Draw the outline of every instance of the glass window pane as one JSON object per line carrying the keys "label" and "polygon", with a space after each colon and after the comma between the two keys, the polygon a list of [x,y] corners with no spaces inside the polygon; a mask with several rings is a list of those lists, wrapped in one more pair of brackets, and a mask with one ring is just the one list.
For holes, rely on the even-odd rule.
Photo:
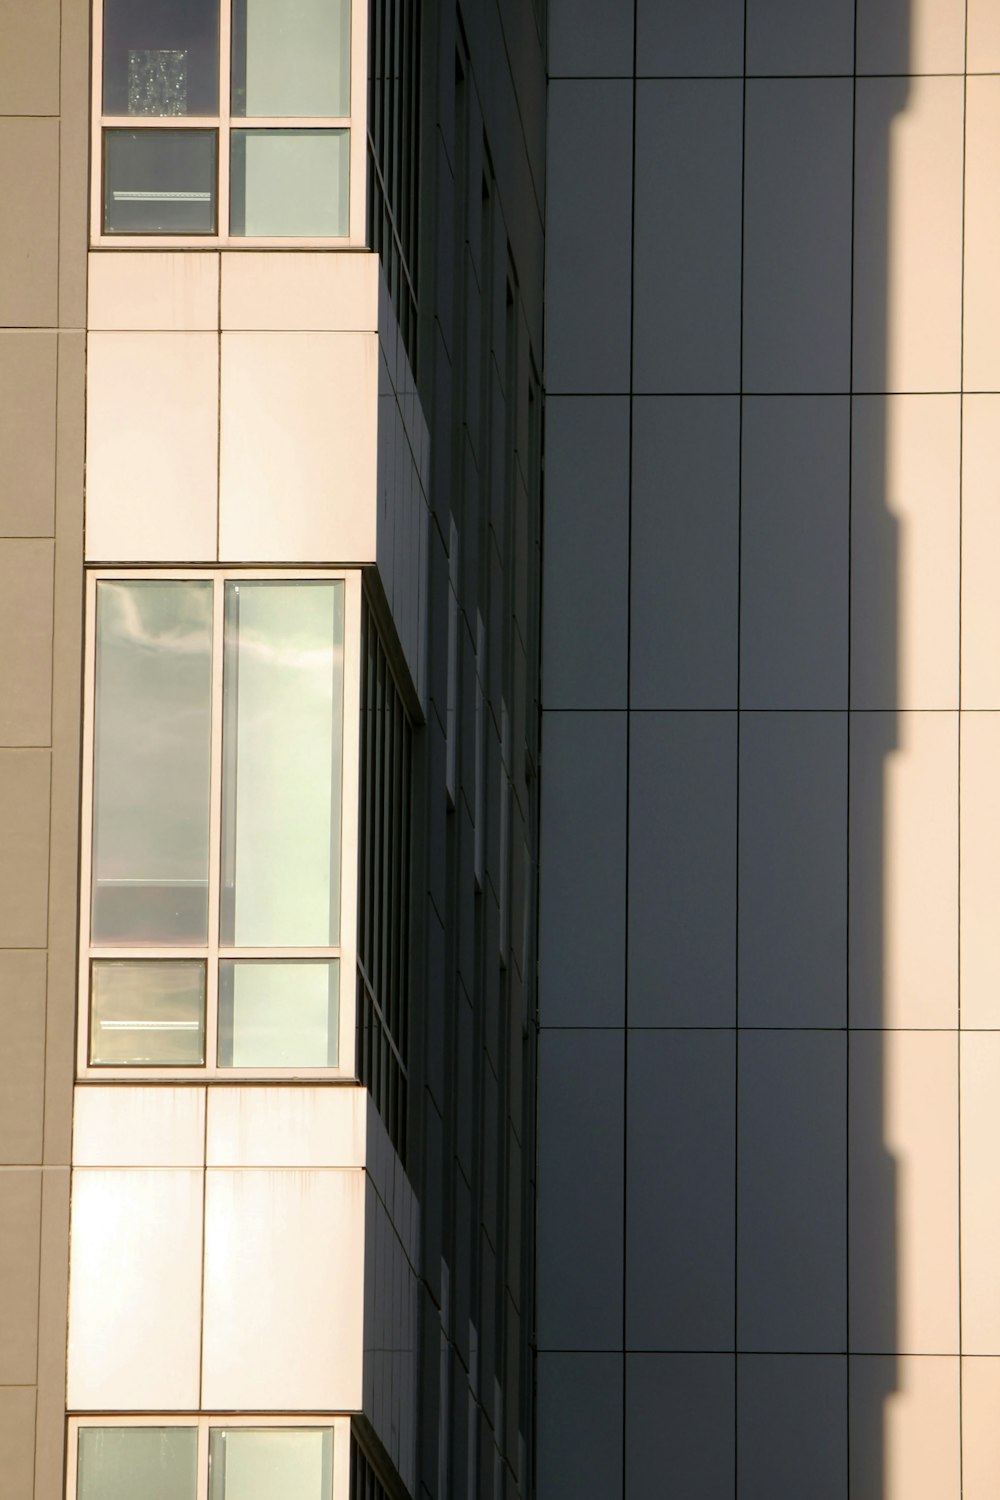
{"label": "glass window pane", "polygon": [[219,1013],[219,1065],[225,1067],[336,1067],[339,1056],[339,961],[320,962],[255,962],[223,961],[220,965]]}
{"label": "glass window pane", "polygon": [[349,130],[233,130],[231,138],[231,234],[243,236],[346,237],[349,231]]}
{"label": "glass window pane", "polygon": [[232,946],[337,946],[340,935],[340,873],[344,608],[342,582],[265,583],[226,583],[224,707],[222,943]]}
{"label": "glass window pane", "polygon": [[104,131],[104,233],[214,234],[216,229],[216,170],[217,132],[210,131],[151,129],[138,131],[112,129]]}
{"label": "glass window pane", "polygon": [[324,1500],[331,1500],[333,1432],[330,1428],[295,1429],[211,1428],[209,1449],[209,1500]]}
{"label": "glass window pane", "polygon": [[350,0],[233,0],[232,114],[236,116],[279,117],[283,116],[344,117],[350,113]]}
{"label": "glass window pane", "polygon": [[161,116],[214,115],[218,112],[219,57],[219,0],[104,0],[103,73],[103,104],[104,114]]}
{"label": "glass window pane", "polygon": [[212,585],[208,582],[101,581],[97,586],[95,744],[93,835],[92,939],[95,943],[176,944],[207,942],[211,699]]}
{"label": "glass window pane", "polygon": [[188,1066],[204,1064],[206,965],[199,961],[99,961],[94,961],[91,968],[91,1006],[90,1063],[98,1065],[137,1065]]}
{"label": "glass window pane", "polygon": [[192,1427],[86,1427],[79,1430],[77,1500],[151,1500],[195,1500],[197,1476],[197,1429]]}

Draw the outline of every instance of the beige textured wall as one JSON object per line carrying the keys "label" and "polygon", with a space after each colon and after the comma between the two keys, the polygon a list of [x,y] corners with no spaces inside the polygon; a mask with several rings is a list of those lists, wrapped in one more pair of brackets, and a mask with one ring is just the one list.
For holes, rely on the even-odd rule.
{"label": "beige textured wall", "polygon": [[0,16],[0,172],[5,206],[0,218],[0,1020],[0,1486],[5,1500],[56,1500],[62,1494],[70,1140],[75,972],[81,602],[88,65],[88,5],[79,0],[4,0]]}

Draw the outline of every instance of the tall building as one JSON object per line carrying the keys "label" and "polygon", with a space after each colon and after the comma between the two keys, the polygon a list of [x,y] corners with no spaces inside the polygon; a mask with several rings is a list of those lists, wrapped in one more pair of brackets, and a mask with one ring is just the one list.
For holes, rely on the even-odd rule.
{"label": "tall building", "polygon": [[0,0],[0,1428],[2,1500],[623,1500],[687,1493],[711,1500],[994,1500],[1000,1492],[1000,1177],[994,1163],[1000,1076],[1000,607],[996,585],[1000,472],[1000,4],[995,0],[547,0],[369,0]]}

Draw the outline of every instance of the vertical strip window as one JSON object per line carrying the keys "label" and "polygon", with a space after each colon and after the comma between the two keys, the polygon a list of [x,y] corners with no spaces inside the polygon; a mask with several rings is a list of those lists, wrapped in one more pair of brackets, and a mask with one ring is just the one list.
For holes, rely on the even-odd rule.
{"label": "vertical strip window", "polygon": [[[218,574],[198,580],[97,579],[93,591],[93,792],[81,991],[89,1004],[82,1067],[323,1071],[351,1062],[344,1049],[342,985],[354,966],[342,973],[344,909],[345,673],[348,586],[344,578],[248,579]],[[356,652],[360,579],[350,585],[352,654]],[[354,872],[347,888],[354,913]]]}
{"label": "vertical strip window", "polygon": [[415,369],[418,301],[417,279],[420,124],[419,97],[421,16],[420,0],[370,0],[368,67],[368,246],[379,254],[408,356]]}
{"label": "vertical strip window", "polygon": [[310,240],[349,240],[351,208],[352,13],[359,0],[150,0],[97,0],[99,42],[100,236],[167,236]]}

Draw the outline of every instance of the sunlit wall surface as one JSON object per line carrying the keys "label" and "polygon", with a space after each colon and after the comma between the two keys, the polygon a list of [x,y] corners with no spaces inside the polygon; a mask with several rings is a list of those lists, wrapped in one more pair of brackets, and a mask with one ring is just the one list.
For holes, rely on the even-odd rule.
{"label": "sunlit wall surface", "polygon": [[1000,433],[997,294],[1000,26],[991,0],[711,0],[551,2],[549,24],[546,333],[547,402],[541,960],[538,1494],[862,1497],[866,1500],[985,1500],[1000,1487],[997,1175],[1000,765],[996,511]]}

